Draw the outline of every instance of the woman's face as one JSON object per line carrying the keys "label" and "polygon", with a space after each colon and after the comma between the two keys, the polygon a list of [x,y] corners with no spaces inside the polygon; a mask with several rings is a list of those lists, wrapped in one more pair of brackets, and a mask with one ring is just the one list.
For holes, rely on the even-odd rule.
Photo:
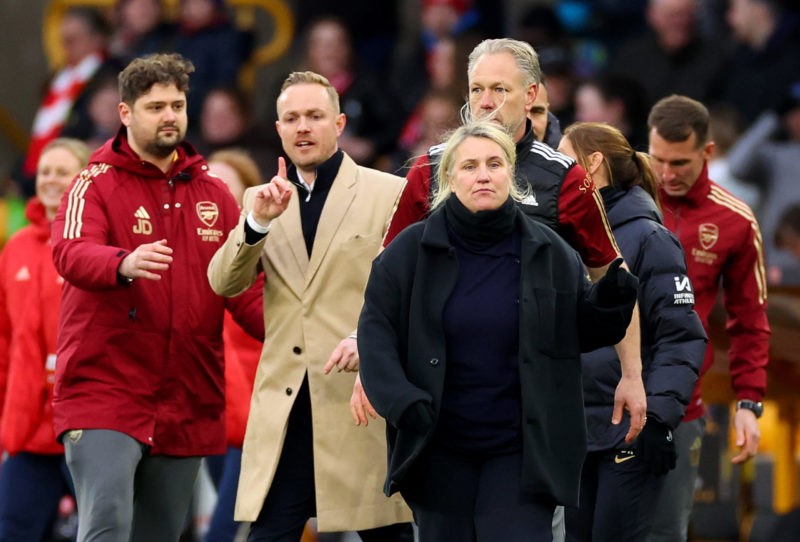
{"label": "woman's face", "polygon": [[230,95],[223,91],[213,91],[204,99],[200,120],[201,133],[206,142],[217,145],[231,145],[242,136],[246,129],[246,120],[243,116],[236,101]]}
{"label": "woman's face", "polygon": [[467,137],[455,151],[454,156],[453,168],[450,178],[451,189],[462,204],[472,212],[497,209],[509,198],[511,178],[506,157],[500,145],[489,139],[481,137]]}
{"label": "woman's face", "polygon": [[346,30],[337,23],[330,21],[321,21],[310,32],[308,43],[308,61],[311,69],[327,77],[332,77],[348,70],[350,63],[350,44]]}
{"label": "woman's face", "polygon": [[62,147],[54,147],[44,152],[39,159],[36,178],[36,194],[45,208],[47,217],[51,220],[55,217],[63,195],[72,180],[81,168],[81,163],[70,151]]}
{"label": "woman's face", "polygon": [[208,163],[209,171],[224,181],[230,190],[240,207],[241,207],[244,193],[246,188],[236,169],[235,169],[225,162],[217,161]]}

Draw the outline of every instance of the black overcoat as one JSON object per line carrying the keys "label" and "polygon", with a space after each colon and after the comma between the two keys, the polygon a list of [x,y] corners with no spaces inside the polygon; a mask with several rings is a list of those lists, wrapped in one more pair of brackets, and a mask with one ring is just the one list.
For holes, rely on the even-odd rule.
{"label": "black overcoat", "polygon": [[[634,302],[606,310],[592,303],[594,286],[590,284],[577,254],[552,230],[537,223],[516,208],[521,239],[520,331],[519,362],[522,404],[523,465],[521,476],[523,491],[546,495],[562,504],[577,505],[581,466],[586,452],[586,435],[581,382],[580,352],[619,342],[624,335]],[[397,429],[400,417],[414,401],[429,402],[436,418],[440,407],[447,360],[442,321],[443,309],[459,274],[456,256],[448,237],[445,215],[441,208],[424,221],[408,227],[374,260],[358,329],[361,379],[368,397],[378,413],[387,420],[388,470],[384,490],[388,495],[402,489],[406,473],[429,441],[432,431],[425,434]]]}

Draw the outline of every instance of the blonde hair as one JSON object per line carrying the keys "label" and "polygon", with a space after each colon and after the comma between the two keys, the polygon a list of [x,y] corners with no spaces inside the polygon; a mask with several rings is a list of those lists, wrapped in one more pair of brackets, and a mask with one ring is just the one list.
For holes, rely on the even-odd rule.
{"label": "blonde hair", "polygon": [[512,55],[522,75],[523,82],[526,86],[532,84],[539,84],[542,79],[542,73],[539,61],[538,55],[530,44],[523,41],[507,38],[501,38],[497,39],[487,39],[478,44],[469,55],[468,68],[468,74],[472,74],[476,64],[483,55],[490,54],[508,53]]}
{"label": "blonde hair", "polygon": [[284,81],[281,87],[279,97],[283,94],[285,90],[292,86],[302,84],[318,84],[325,88],[336,115],[340,114],[340,107],[339,96],[336,90],[325,76],[310,71],[300,71],[296,72],[291,72]]}
{"label": "blonde hair", "polygon": [[469,122],[452,131],[446,139],[444,148],[437,172],[437,187],[433,195],[431,203],[431,210],[438,208],[452,195],[452,188],[449,181],[452,177],[455,164],[455,155],[457,150],[467,138],[480,138],[487,139],[497,144],[501,149],[506,162],[509,178],[509,184],[510,196],[517,201],[521,201],[528,192],[520,189],[514,181],[514,174],[516,163],[516,147],[512,138],[506,130],[494,123],[484,119]]}
{"label": "blonde hair", "polygon": [[246,150],[235,148],[226,148],[214,152],[206,159],[207,163],[218,162],[225,163],[237,172],[245,188],[256,186],[263,183],[262,176],[256,163]]}
{"label": "blonde hair", "polygon": [[40,154],[40,156],[51,149],[62,148],[66,150],[76,158],[81,169],[87,165],[91,154],[89,147],[83,141],[72,138],[61,137],[52,140],[44,146]]}

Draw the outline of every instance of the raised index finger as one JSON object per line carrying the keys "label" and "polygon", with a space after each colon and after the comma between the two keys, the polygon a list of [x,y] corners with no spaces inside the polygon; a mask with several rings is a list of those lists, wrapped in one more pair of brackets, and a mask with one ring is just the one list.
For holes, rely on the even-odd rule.
{"label": "raised index finger", "polygon": [[286,179],[287,177],[287,171],[285,159],[282,157],[278,157],[278,169],[277,176],[278,176],[282,179]]}

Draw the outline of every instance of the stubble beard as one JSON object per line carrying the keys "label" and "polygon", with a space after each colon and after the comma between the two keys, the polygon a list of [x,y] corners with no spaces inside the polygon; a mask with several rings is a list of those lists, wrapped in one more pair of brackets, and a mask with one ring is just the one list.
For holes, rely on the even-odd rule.
{"label": "stubble beard", "polygon": [[149,142],[145,147],[145,151],[149,154],[162,158],[166,157],[173,153],[183,140],[185,134],[176,127],[177,133],[166,137],[158,133],[156,135],[154,139]]}

